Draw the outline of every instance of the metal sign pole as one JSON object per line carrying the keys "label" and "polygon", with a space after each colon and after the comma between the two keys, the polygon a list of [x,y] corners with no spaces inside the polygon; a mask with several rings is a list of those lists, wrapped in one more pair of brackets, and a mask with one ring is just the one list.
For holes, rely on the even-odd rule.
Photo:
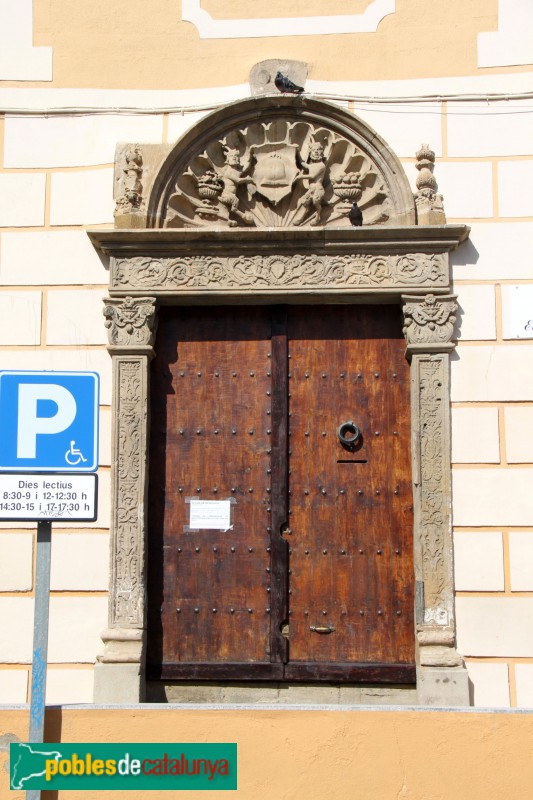
{"label": "metal sign pole", "polygon": [[[31,371],[0,370],[0,521],[37,521],[37,537],[33,647],[29,743],[43,744],[44,736],[48,641],[52,521],[79,522],[96,521],[97,515],[98,432],[99,375],[91,372]],[[41,400],[55,405],[55,413],[42,415]],[[40,800],[41,790],[27,790],[25,800]]]}
{"label": "metal sign pole", "polygon": [[[52,525],[50,521],[38,521],[37,528],[36,574],[35,587],[34,626],[31,693],[29,743],[43,743],[44,736],[48,639],[49,617],[49,598],[51,554],[51,537]],[[41,800],[41,790],[27,790],[26,795],[26,800]]]}

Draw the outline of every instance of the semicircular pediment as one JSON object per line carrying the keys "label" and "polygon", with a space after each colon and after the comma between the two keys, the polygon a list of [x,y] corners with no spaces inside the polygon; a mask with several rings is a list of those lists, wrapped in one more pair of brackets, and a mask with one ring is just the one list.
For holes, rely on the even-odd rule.
{"label": "semicircular pediment", "polygon": [[296,226],[351,227],[349,216],[355,202],[355,218],[362,212],[362,225],[413,225],[416,221],[414,198],[401,164],[381,137],[353,114],[335,105],[307,97],[290,95],[255,97],[232,104],[207,116],[178,141],[165,160],[154,182],[148,206],[148,228],[275,228]]}

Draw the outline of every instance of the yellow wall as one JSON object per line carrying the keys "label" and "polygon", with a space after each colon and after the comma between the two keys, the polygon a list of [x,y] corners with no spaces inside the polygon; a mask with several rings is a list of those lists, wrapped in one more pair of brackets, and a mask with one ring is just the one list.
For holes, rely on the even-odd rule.
{"label": "yellow wall", "polygon": [[[495,69],[477,69],[477,33],[497,30],[499,0],[469,0],[466,15],[464,0],[424,3],[419,0],[396,0],[396,10],[381,21],[376,32],[238,39],[201,39],[197,27],[181,18],[181,3],[175,0],[92,0],[34,0],[33,45],[53,47],[53,81],[44,85],[53,87],[156,88],[164,89],[218,86],[247,82],[249,69],[258,61],[269,58],[290,58],[308,62],[312,80],[380,80],[485,74]],[[369,5],[368,0],[335,3],[301,0],[271,3],[253,0],[207,0],[200,6],[215,19],[234,19],[239,14],[249,19],[265,16],[305,17],[311,14],[332,14],[359,13]],[[5,81],[4,86],[40,85]],[[503,71],[522,71],[526,67],[504,67]]]}
{"label": "yellow wall", "polygon": [[[47,741],[80,742],[102,742],[102,731],[109,742],[237,742],[239,755],[239,787],[237,792],[202,792],[202,800],[230,798],[256,800],[271,797],[277,800],[503,800],[530,800],[533,783],[533,714],[390,711],[369,711],[213,710],[141,709],[117,710],[59,710],[48,712]],[[0,735],[10,732],[26,741],[27,712],[4,710],[0,719]],[[7,792],[7,773],[0,766],[0,797],[23,800],[23,793]],[[142,792],[113,792],[113,799],[136,800]],[[87,797],[85,792],[59,792],[59,800]],[[153,791],[149,798],[168,800],[170,793]],[[195,792],[179,792],[181,800],[199,796]],[[103,800],[107,793],[98,793]]]}

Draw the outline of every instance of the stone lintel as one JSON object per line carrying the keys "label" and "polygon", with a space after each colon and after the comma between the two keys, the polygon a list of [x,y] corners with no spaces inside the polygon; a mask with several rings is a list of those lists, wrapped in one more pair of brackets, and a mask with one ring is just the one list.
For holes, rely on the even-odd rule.
{"label": "stone lintel", "polygon": [[419,252],[442,253],[454,250],[469,237],[470,227],[461,223],[431,226],[396,226],[376,225],[347,229],[304,227],[295,227],[268,229],[225,229],[209,228],[204,230],[194,229],[138,229],[96,230],[88,231],[89,238],[95,247],[105,254],[124,257],[149,254],[153,257],[163,252],[171,255],[217,252],[226,255],[230,252],[234,254],[276,252],[283,246],[289,252],[315,252],[330,248],[349,253],[381,252],[398,253],[413,251]]}

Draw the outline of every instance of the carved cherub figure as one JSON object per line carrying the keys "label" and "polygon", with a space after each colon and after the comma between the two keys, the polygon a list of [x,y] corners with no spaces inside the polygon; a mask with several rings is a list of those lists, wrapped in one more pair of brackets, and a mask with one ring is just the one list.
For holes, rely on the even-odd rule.
{"label": "carved cherub figure", "polygon": [[219,200],[228,208],[230,214],[238,217],[248,224],[253,224],[253,219],[250,213],[246,212],[244,213],[239,210],[239,199],[237,195],[237,190],[239,185],[253,183],[253,177],[244,175],[252,162],[250,158],[244,166],[241,162],[241,158],[238,150],[233,148],[225,148],[226,162],[224,166],[217,170],[223,181],[224,188]]}
{"label": "carved cherub figure", "polygon": [[115,211],[115,215],[138,210],[142,208],[142,194],[143,188],[141,180],[143,169],[143,160],[141,152],[138,146],[134,145],[129,145],[123,154],[123,161],[122,170],[123,174],[122,183],[122,193],[117,202]]}
{"label": "carved cherub figure", "polygon": [[[325,191],[323,184],[326,173],[326,169],[324,149],[321,143],[317,142],[313,142],[310,148],[308,159],[304,167],[306,171],[297,176],[297,180],[303,180],[308,181],[308,188],[306,192],[300,199],[298,203],[298,207],[306,210],[313,206],[316,212],[310,220],[310,225],[318,225],[320,220],[324,195]],[[298,225],[305,215],[305,212],[298,215],[295,221]]]}

